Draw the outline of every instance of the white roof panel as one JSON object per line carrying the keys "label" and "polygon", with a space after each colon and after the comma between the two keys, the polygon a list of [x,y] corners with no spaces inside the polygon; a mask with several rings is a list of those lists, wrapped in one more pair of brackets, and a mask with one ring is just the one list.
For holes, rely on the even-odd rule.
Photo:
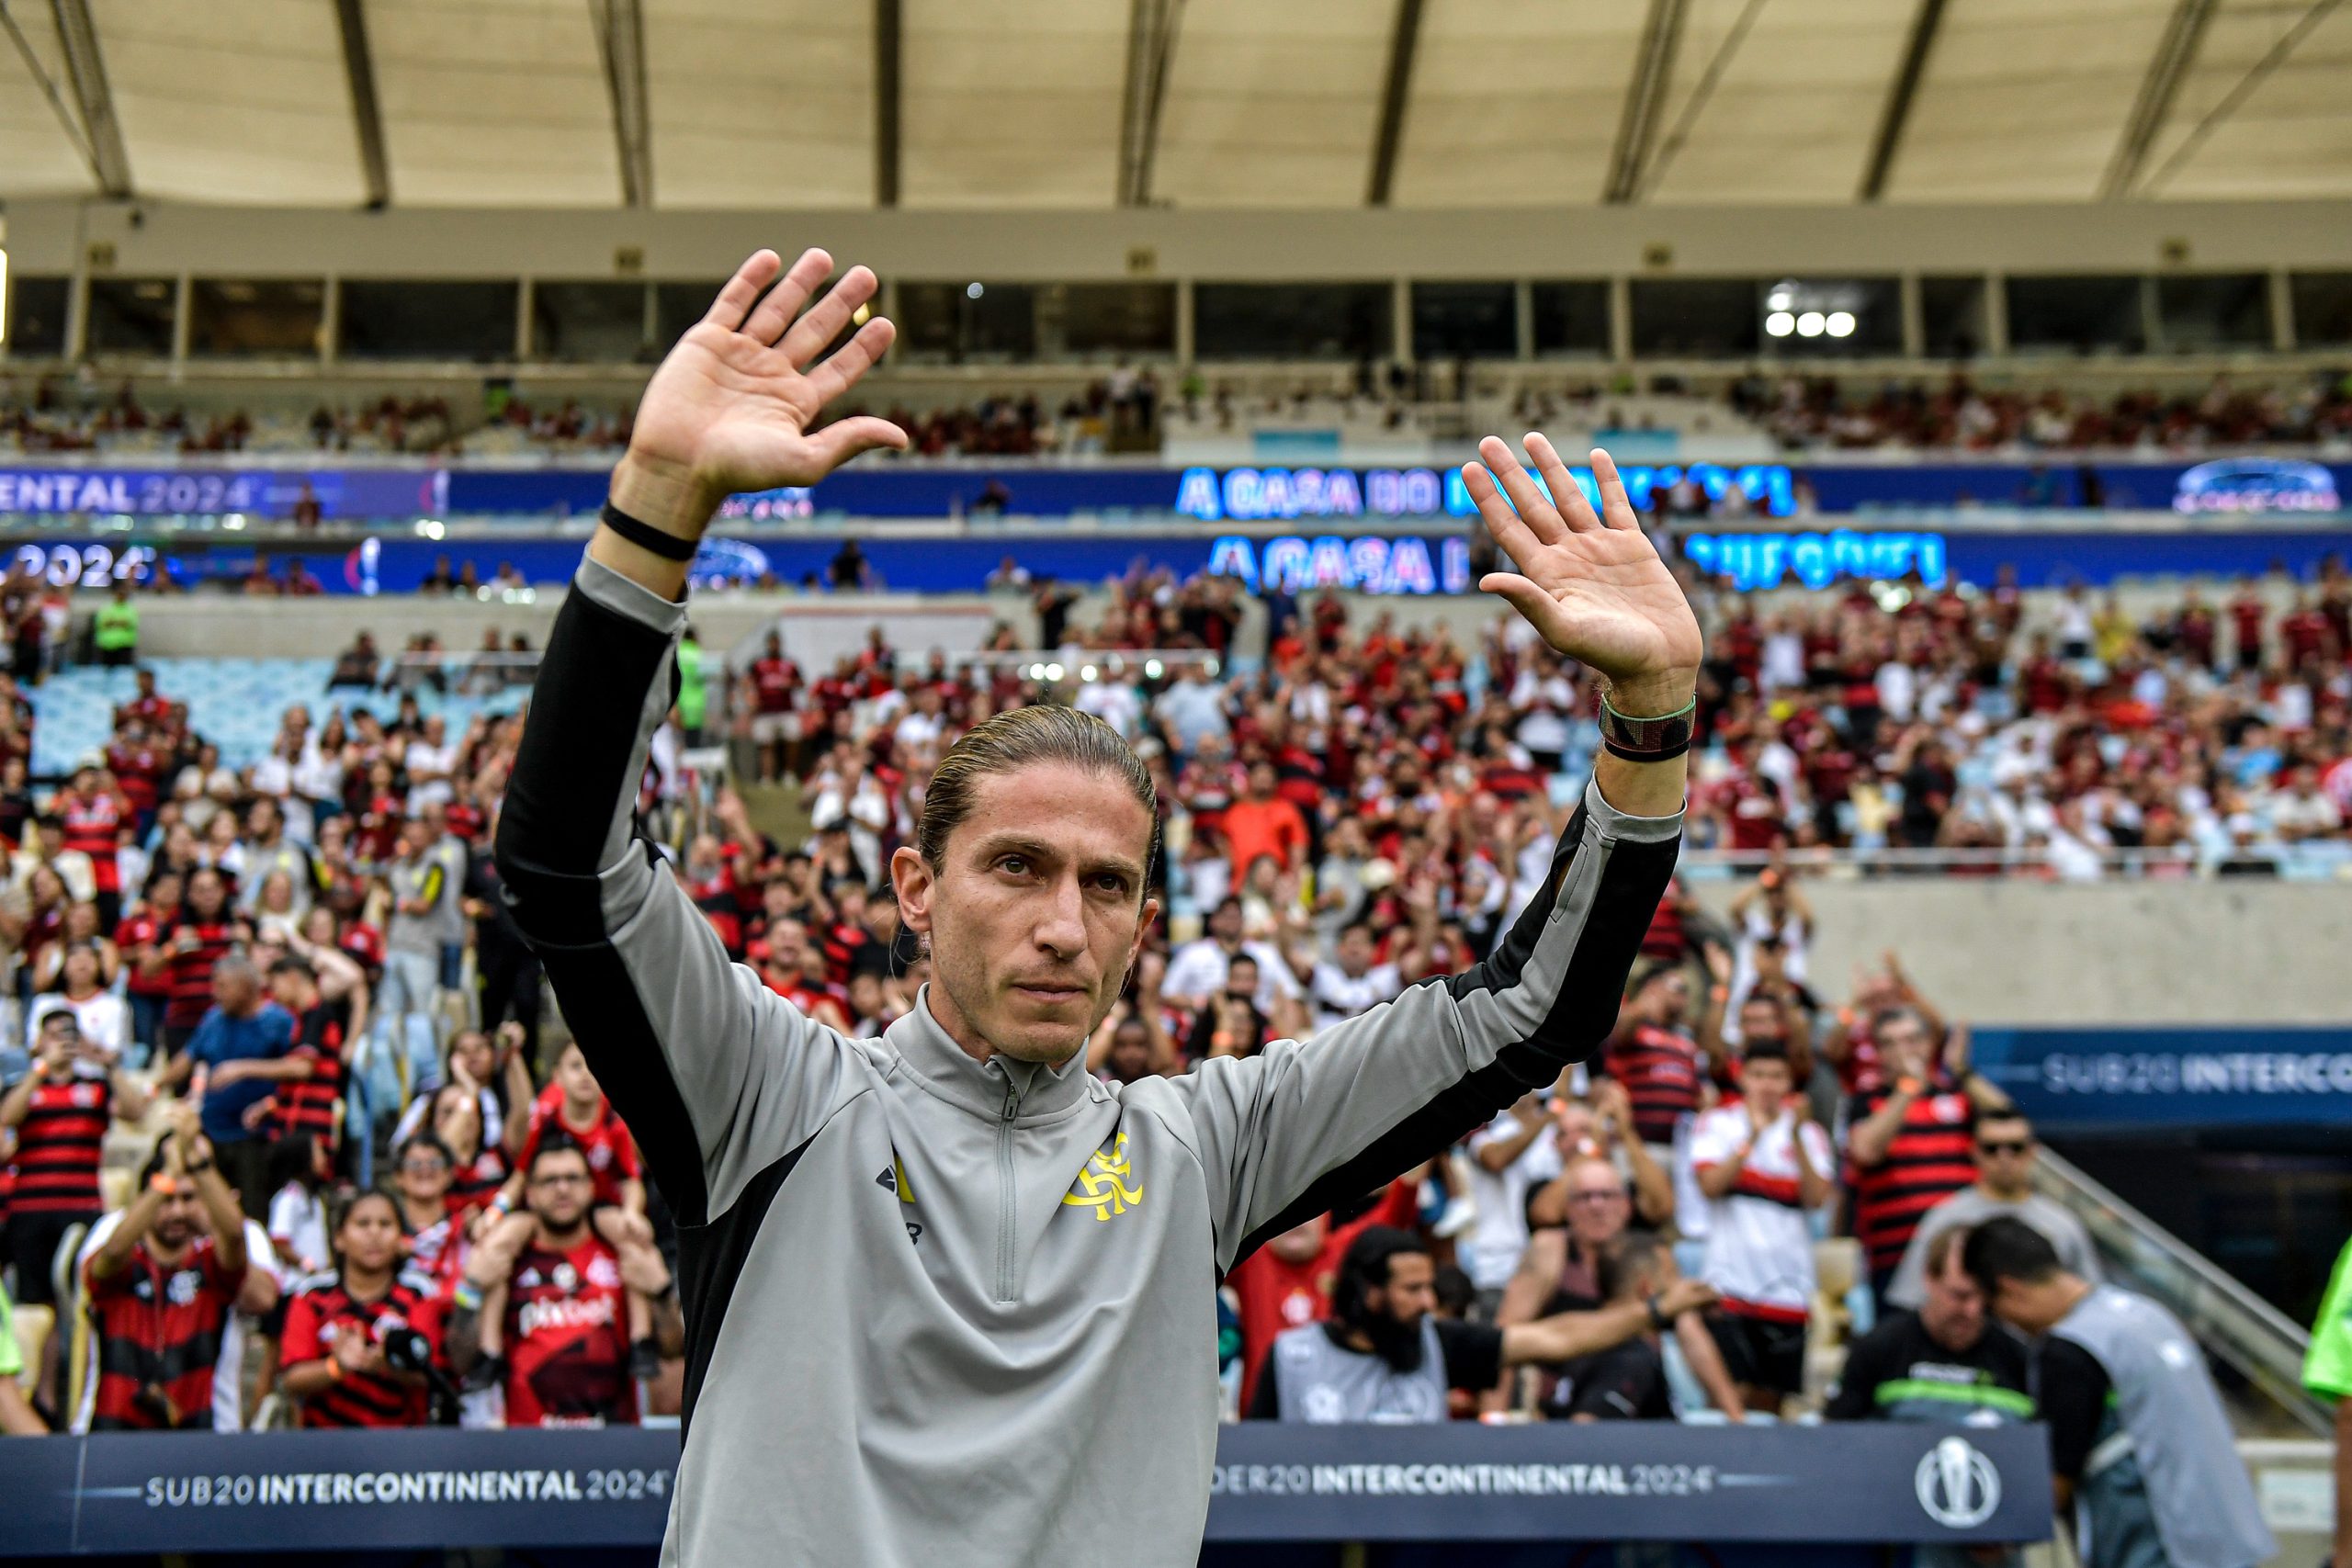
{"label": "white roof panel", "polygon": [[46,6],[21,7],[11,12],[40,68],[39,76],[12,43],[0,42],[0,197],[83,194],[96,189],[96,178],[60,121],[40,82],[45,76],[71,105],[72,95],[51,13]]}
{"label": "white roof panel", "polygon": [[2141,192],[2160,197],[2211,199],[2327,197],[2352,195],[2352,11],[2340,7],[2327,14],[2169,174],[2165,168],[2204,119],[2288,35],[2309,7],[2272,0],[2227,0],[2208,28],[2195,63],[2175,98],[2166,124],[2153,144],[2142,172]]}
{"label": "white roof panel", "polygon": [[1119,122],[1130,7],[1126,0],[1058,0],[1042,7],[1032,0],[905,0],[902,19],[901,201],[906,206],[958,207],[1012,206],[1106,208],[1115,199]]}
{"label": "white roof panel", "polygon": [[655,201],[663,208],[864,207],[874,200],[874,44],[871,8],[822,0],[659,0],[644,15]]}
{"label": "white roof panel", "polygon": [[1365,199],[1391,35],[1391,9],[1359,0],[1188,0],[1177,37],[1161,118],[1151,195],[1182,206],[1349,207]]}

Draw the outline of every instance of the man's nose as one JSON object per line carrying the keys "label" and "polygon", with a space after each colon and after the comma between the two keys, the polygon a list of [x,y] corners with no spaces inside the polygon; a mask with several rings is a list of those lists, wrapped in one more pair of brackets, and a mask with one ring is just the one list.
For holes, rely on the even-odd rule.
{"label": "man's nose", "polygon": [[1083,893],[1075,875],[1055,881],[1044,895],[1047,904],[1040,912],[1034,938],[1038,945],[1062,957],[1069,957],[1083,950],[1086,943]]}

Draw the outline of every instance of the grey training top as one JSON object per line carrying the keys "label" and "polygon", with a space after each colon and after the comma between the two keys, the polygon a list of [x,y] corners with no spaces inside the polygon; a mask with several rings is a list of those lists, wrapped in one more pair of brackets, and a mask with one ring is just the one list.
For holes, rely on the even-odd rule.
{"label": "grey training top", "polygon": [[968,1055],[919,1007],[876,1040],[853,1040],[815,1024],[737,964],[630,818],[647,746],[672,698],[672,653],[684,611],[594,562],[584,562],[548,645],[496,846],[508,895],[605,1089],[627,1119],[679,1222],[688,1349],[684,1446],[662,1560],[702,1567],[1002,1564],[1192,1568],[1202,1539],[1217,1420],[1215,1284],[1262,1239],[1393,1178],[1599,1047],[1676,855],[1680,818],[1628,818],[1589,791],[1530,909],[1480,967],[1428,982],[1316,1037],[1123,1089],[1093,1080],[1077,1056],[1057,1069]]}

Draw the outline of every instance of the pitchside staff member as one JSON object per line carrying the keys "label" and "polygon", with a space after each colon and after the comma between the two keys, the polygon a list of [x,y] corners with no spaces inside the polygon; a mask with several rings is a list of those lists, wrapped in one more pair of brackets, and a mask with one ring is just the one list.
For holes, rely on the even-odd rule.
{"label": "pitchside staff member", "polygon": [[2023,1220],[1997,1216],[1969,1233],[1963,1260],[1998,1316],[2037,1342],[2036,1389],[2041,1414],[2049,1426],[2056,1505],[2077,1517],[2079,1551],[2086,1568],[2250,1568],[2271,1560],[2278,1551],[2234,1443],[2232,1427],[2194,1337],[2160,1304],[2114,1286],[2095,1284],[2063,1268],[2052,1242]]}
{"label": "pitchside staff member", "polygon": [[890,871],[906,926],[931,943],[933,981],[880,1039],[853,1040],[816,1025],[738,965],[631,820],[650,739],[670,706],[687,560],[723,495],[817,479],[856,452],[905,438],[872,417],[808,428],[892,341],[877,318],[821,365],[815,357],[876,290],[872,273],[856,267],[795,322],[831,261],[810,250],[763,300],[778,259],[755,254],[651,378],[604,518],[550,638],[506,799],[497,853],[515,914],[680,1220],[689,1308],[685,1445],[664,1557],[668,1562],[1193,1564],[1204,1519],[1218,1403],[1213,1280],[1262,1240],[1425,1159],[1599,1046],[1676,855],[1700,631],[1603,454],[1593,455],[1603,513],[1596,514],[1548,442],[1526,441],[1559,509],[1497,439],[1464,474],[1488,525],[1525,571],[1485,578],[1556,648],[1611,680],[1611,742],[1539,895],[1484,965],[1428,982],[1319,1035],[1121,1089],[1091,1078],[1081,1057],[1159,913],[1147,883],[1158,840],[1151,778],[1110,726],[1065,707],[1023,707],[974,728],[936,766],[915,844],[896,851]]}

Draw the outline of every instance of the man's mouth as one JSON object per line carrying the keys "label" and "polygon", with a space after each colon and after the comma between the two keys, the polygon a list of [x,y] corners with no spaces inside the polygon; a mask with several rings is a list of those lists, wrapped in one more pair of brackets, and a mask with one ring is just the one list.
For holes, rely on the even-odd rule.
{"label": "man's mouth", "polygon": [[1073,983],[1046,980],[1014,982],[1013,989],[1034,999],[1053,1003],[1064,1002],[1082,995],[1084,987]]}

